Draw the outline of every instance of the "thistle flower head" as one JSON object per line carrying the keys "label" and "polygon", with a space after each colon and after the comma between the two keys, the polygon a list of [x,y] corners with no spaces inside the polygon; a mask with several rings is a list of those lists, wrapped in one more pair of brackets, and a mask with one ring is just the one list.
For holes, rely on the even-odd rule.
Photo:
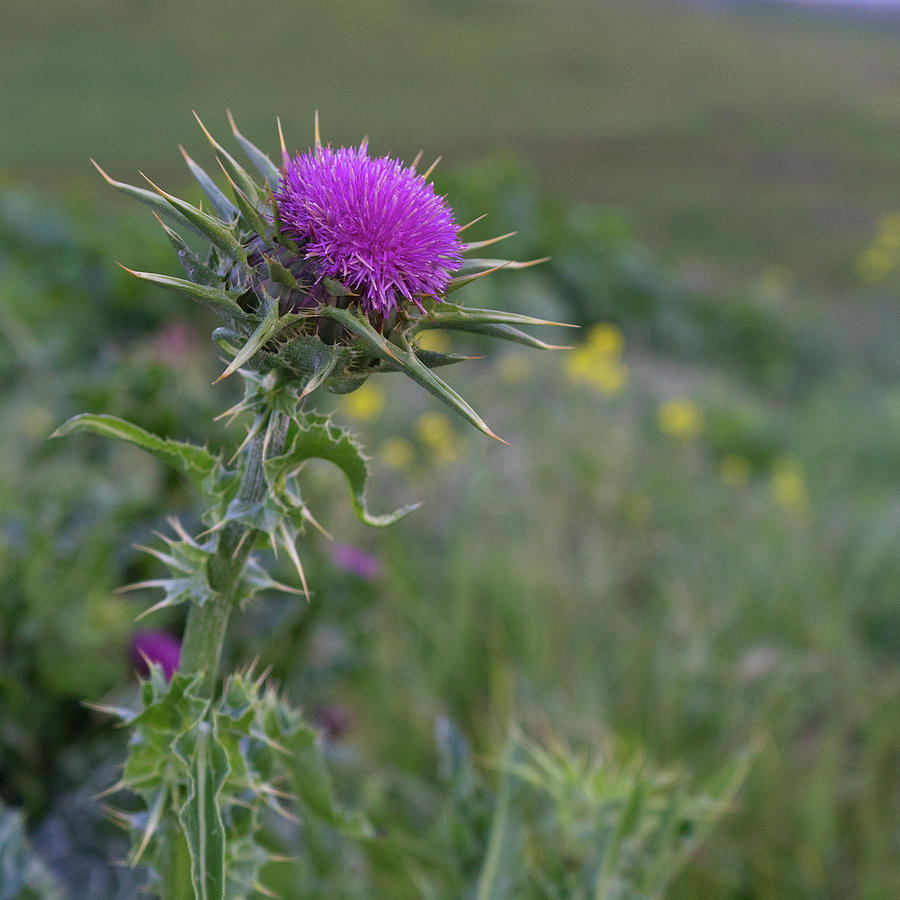
{"label": "thistle flower head", "polygon": [[[426,348],[422,334],[433,329],[466,332],[546,349],[555,348],[520,328],[560,324],[505,310],[467,308],[447,298],[451,293],[500,269],[521,269],[543,262],[473,257],[469,254],[510,237],[512,233],[474,242],[460,240],[460,233],[479,219],[458,227],[448,204],[414,168],[389,157],[370,157],[365,141],[357,149],[323,147],[316,127],[314,149],[290,158],[280,128],[282,168],[239,131],[231,117],[232,134],[257,174],[252,174],[200,124],[224,172],[231,197],[182,149],[184,159],[210,204],[203,210],[147,181],[151,190],[116,181],[96,166],[108,184],[154,209],[185,270],[186,278],[129,270],[133,275],[187,296],[218,314],[225,323],[212,336],[232,358],[218,380],[240,370],[247,380],[247,394],[230,412],[263,408],[282,387],[296,402],[320,387],[342,394],[354,391],[375,373],[402,371],[484,433],[497,437],[471,406],[433,371],[472,357]],[[199,255],[182,235],[190,231],[210,245]]]}
{"label": "thistle flower head", "polygon": [[288,232],[304,246],[307,258],[320,258],[321,275],[338,279],[359,295],[364,310],[388,316],[397,305],[397,295],[419,306],[419,297],[436,297],[446,290],[453,272],[462,262],[462,247],[449,205],[415,169],[389,157],[370,157],[365,141],[357,149],[321,147],[286,161],[277,200],[280,221]]}

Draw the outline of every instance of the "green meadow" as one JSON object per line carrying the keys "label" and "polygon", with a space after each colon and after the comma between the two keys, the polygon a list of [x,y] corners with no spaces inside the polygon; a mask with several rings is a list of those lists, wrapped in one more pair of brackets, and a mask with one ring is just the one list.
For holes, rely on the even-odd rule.
{"label": "green meadow", "polygon": [[[405,848],[402,860],[341,849],[330,832],[309,847],[284,823],[271,824],[271,844],[285,859],[268,867],[266,886],[288,898],[475,896],[469,874],[489,832],[477,809],[461,828],[447,758],[464,755],[466,783],[497,791],[499,760],[512,727],[567,760],[571,794],[518,810],[534,839],[510,865],[529,873],[528,887],[503,897],[584,897],[560,887],[583,853],[575,775],[591,759],[662,772],[687,795],[706,790],[742,759],[747,773],[712,832],[689,853],[664,895],[679,898],[892,897],[900,880],[900,354],[900,19],[653,2],[333,2],[323,9],[275,0],[267,4],[11,0],[0,39],[0,411],[0,810],[22,810],[22,849],[0,828],[0,876],[28,849],[69,897],[131,898],[141,883],[121,861],[128,847],[96,795],[115,780],[126,737],[80,701],[119,704],[136,691],[128,640],[139,627],[182,628],[180,609],[134,623],[155,596],[114,590],[160,573],[140,550],[173,512],[199,530],[199,512],[187,484],[134,449],[83,437],[47,442],[55,426],[81,410],[124,416],[164,436],[224,444],[224,425],[207,423],[236,400],[231,382],[210,386],[221,367],[206,311],[131,279],[113,263],[176,274],[178,265],[152,217],[102,183],[87,159],[136,184],[139,170],[198,201],[176,148],[213,162],[190,110],[222,136],[229,107],[244,133],[274,153],[278,114],[290,146],[306,149],[318,108],[325,138],[342,145],[369,135],[376,152],[443,157],[434,177],[463,222],[488,211],[473,240],[516,229],[508,252],[552,261],[525,273],[502,273],[466,288],[468,304],[513,309],[583,326],[552,334],[572,351],[494,350],[454,336],[452,347],[482,358],[447,371],[449,380],[512,447],[490,442],[397,375],[325,404],[359,433],[373,460],[369,502],[378,511],[421,500],[421,509],[388,530],[373,532],[356,523],[339,474],[312,464],[306,490],[329,534],[376,557],[380,573],[365,579],[341,567],[330,541],[312,528],[302,547],[312,600],[267,592],[234,622],[228,656],[235,666],[254,658],[326,731],[337,794]],[[654,896],[621,887],[599,896]],[[645,833],[633,845],[661,853]]]}
{"label": "green meadow", "polygon": [[853,248],[865,242],[879,213],[900,206],[896,169],[900,117],[896,65],[898,22],[876,17],[841,18],[766,6],[714,11],[674,2],[495,0],[487,3],[334,1],[324,9],[273,0],[255,15],[250,4],[224,0],[213,8],[202,2],[86,0],[78,4],[9,2],[6,16],[16,24],[0,36],[1,115],[6,125],[0,149],[0,172],[34,186],[93,182],[88,157],[118,172],[183,179],[178,143],[195,152],[203,144],[192,124],[191,109],[220,128],[229,106],[246,132],[275,146],[274,118],[281,115],[290,144],[301,148],[310,140],[312,111],[319,108],[327,138],[346,144],[368,133],[376,150],[412,157],[420,148],[451,163],[476,160],[499,146],[533,162],[546,186],[570,198],[622,205],[645,240],[677,254],[698,255],[746,272],[776,262],[799,267],[805,276],[839,272]]}

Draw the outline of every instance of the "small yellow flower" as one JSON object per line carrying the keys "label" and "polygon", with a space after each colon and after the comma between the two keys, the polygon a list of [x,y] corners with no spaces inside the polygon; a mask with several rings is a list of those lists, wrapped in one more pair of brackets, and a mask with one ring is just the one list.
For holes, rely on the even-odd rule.
{"label": "small yellow flower", "polygon": [[613,325],[608,323],[601,323],[591,327],[587,334],[585,344],[597,353],[605,356],[620,357],[623,351],[624,341],[621,331]]}
{"label": "small yellow flower", "polygon": [[896,254],[890,250],[876,243],[863,251],[857,262],[857,273],[862,280],[871,283],[875,283],[884,279],[897,264]]}
{"label": "small yellow flower", "polygon": [[680,398],[667,401],[661,404],[658,410],[657,420],[660,431],[668,435],[688,441],[694,440],[702,434],[704,423],[703,413],[696,404],[687,399]]}
{"label": "small yellow flower", "polygon": [[343,406],[348,415],[361,422],[371,422],[379,417],[385,406],[385,395],[382,389],[374,385],[370,381],[365,383],[359,388],[343,398]]}
{"label": "small yellow flower", "polygon": [[420,348],[426,350],[434,352],[445,353],[449,351],[451,346],[450,339],[444,332],[432,329],[428,329],[420,333],[417,337],[417,341]]}
{"label": "small yellow flower", "polygon": [[857,261],[857,273],[862,280],[874,283],[882,280],[900,265],[900,213],[887,213],[879,221],[876,235],[871,245],[861,253]]}
{"label": "small yellow flower", "polygon": [[386,467],[400,470],[410,466],[414,458],[414,447],[408,440],[401,438],[392,438],[387,440],[381,445],[378,456],[381,461]]}
{"label": "small yellow flower", "polygon": [[772,491],[775,501],[785,510],[792,513],[802,513],[809,507],[809,497],[805,478],[801,465],[797,460],[790,458],[785,458],[780,460],[774,465],[772,473]]}
{"label": "small yellow flower", "polygon": [[509,385],[517,385],[523,383],[531,373],[532,367],[530,360],[522,353],[507,353],[499,359],[496,368],[499,379]]}
{"label": "small yellow flower", "polygon": [[417,434],[422,443],[429,449],[438,463],[451,463],[457,461],[461,455],[461,442],[453,430],[449,420],[445,415],[437,412],[427,412],[420,416],[417,422],[416,429]]}
{"label": "small yellow flower", "polygon": [[589,384],[601,393],[614,394],[621,392],[627,382],[627,367],[620,361],[624,344],[621,332],[610,324],[599,324],[591,328],[584,343],[573,350],[565,359],[565,370],[570,382]]}
{"label": "small yellow flower", "polygon": [[719,478],[725,484],[734,487],[741,487],[748,483],[752,474],[752,466],[746,458],[735,454],[728,454],[721,460],[719,468]]}
{"label": "small yellow flower", "polygon": [[602,393],[613,395],[620,393],[626,385],[628,371],[625,365],[617,361],[606,361],[596,366],[590,374],[589,381],[596,389]]}
{"label": "small yellow flower", "polygon": [[900,213],[889,213],[882,216],[879,222],[877,239],[880,244],[888,248],[900,249]]}

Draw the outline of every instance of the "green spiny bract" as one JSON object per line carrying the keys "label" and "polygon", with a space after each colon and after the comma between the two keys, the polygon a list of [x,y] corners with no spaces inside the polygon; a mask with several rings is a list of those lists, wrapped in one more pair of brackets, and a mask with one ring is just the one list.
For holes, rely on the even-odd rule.
{"label": "green spiny bract", "polygon": [[167,864],[166,820],[177,817],[189,847],[197,896],[237,900],[262,889],[258,881],[260,869],[271,855],[259,842],[263,814],[274,814],[294,822],[288,806],[345,835],[364,839],[372,833],[364,819],[349,813],[336,801],[316,731],[251,669],[229,676],[217,701],[204,698],[198,689],[200,676],[175,673],[168,684],[160,666],[149,665],[149,678],[141,683],[141,709],[95,706],[131,727],[130,752],[121,777],[105,794],[131,791],[141,796],[147,811],[132,813],[109,807],[109,814],[134,834],[130,864],[147,863],[156,878],[163,878]]}
{"label": "green spiny bract", "polygon": [[[376,372],[402,371],[489,436],[497,437],[467,402],[434,373],[433,369],[470,358],[462,355],[429,351],[419,346],[419,335],[428,328],[464,331],[547,349],[553,347],[522,331],[521,326],[559,324],[511,312],[465,308],[446,299],[457,289],[500,268],[520,268],[540,262],[464,258],[437,294],[412,296],[412,302],[390,303],[378,310],[336,276],[327,275],[324,260],[307,250],[311,242],[284,225],[276,195],[284,180],[284,171],[240,133],[229,115],[234,136],[257,174],[252,175],[202,127],[214,149],[231,194],[231,199],[184,150],[185,161],[212,206],[206,211],[169,194],[146,179],[152,191],[115,181],[96,166],[108,183],[153,208],[187,275],[185,279],[128,269],[135,276],[184,294],[217,313],[225,323],[214,332],[214,338],[232,357],[221,378],[241,368],[271,374],[299,400],[321,386],[335,393],[350,393]],[[210,246],[202,256],[195,252],[182,234],[190,231]],[[459,245],[462,252],[480,249],[508,236]],[[282,138],[283,167],[290,163]],[[315,153],[322,151],[317,127]]]}

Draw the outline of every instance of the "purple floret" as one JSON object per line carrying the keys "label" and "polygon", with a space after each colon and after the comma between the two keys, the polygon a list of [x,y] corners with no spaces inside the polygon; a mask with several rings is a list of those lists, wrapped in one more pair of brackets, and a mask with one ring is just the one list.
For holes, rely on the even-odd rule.
{"label": "purple floret", "polygon": [[363,310],[387,315],[397,306],[397,295],[420,306],[421,297],[437,297],[447,288],[452,272],[462,263],[462,246],[450,206],[415,169],[389,157],[369,158],[365,142],[358,149],[321,147],[287,161],[277,199],[279,216],[287,231],[303,244],[307,256],[321,259],[321,276],[337,278],[360,297]]}

